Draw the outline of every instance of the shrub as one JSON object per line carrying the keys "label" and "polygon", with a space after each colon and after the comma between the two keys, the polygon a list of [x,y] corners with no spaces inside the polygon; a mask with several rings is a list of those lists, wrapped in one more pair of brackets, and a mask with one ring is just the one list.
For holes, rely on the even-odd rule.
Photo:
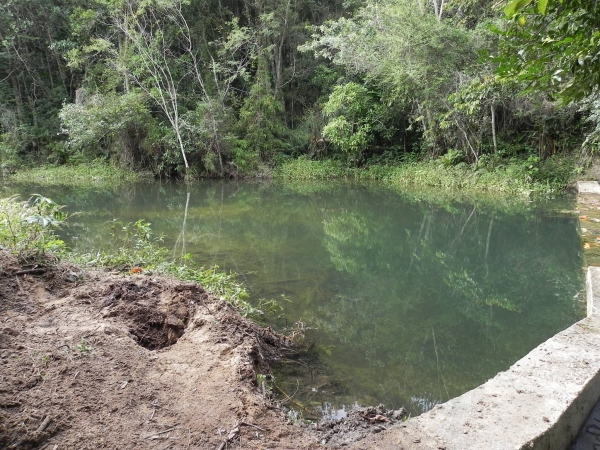
{"label": "shrub", "polygon": [[65,245],[63,241],[57,238],[55,232],[64,222],[67,218],[67,214],[62,211],[63,207],[57,204],[50,199],[35,193],[28,202],[18,201],[18,197],[14,196],[9,198],[0,199],[0,244],[3,249],[7,249],[24,260],[45,260],[49,252],[56,253],[61,253],[65,251]]}

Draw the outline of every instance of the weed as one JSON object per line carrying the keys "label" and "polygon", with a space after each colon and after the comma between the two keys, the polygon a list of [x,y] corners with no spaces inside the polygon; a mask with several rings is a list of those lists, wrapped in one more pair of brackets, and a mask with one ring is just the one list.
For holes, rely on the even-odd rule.
{"label": "weed", "polygon": [[83,354],[89,354],[92,350],[92,348],[87,340],[84,339],[83,338],[77,346],[76,349]]}
{"label": "weed", "polygon": [[257,381],[257,385],[261,388],[264,397],[270,396],[273,390],[274,382],[274,377],[269,374],[256,374]]}
{"label": "weed", "polygon": [[304,417],[302,411],[290,408],[291,409],[288,409],[286,414],[287,416],[288,422],[294,425],[299,426],[303,425],[307,422]]}

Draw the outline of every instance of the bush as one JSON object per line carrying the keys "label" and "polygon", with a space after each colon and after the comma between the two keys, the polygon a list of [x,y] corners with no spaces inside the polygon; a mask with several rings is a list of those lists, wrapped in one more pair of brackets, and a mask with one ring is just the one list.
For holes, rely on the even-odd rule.
{"label": "bush", "polygon": [[34,194],[28,202],[18,201],[18,197],[14,196],[9,198],[0,199],[0,245],[3,249],[7,249],[24,260],[35,260],[40,261],[45,260],[49,253],[62,253],[66,250],[64,242],[58,239],[55,233],[67,218],[67,214],[62,211],[62,207],[51,200],[38,194]]}

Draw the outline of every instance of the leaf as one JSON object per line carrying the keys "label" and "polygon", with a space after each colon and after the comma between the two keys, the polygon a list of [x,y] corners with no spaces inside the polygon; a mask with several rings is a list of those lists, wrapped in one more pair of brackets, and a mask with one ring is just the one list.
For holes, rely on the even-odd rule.
{"label": "leaf", "polygon": [[548,2],[548,0],[538,0],[537,8],[539,13],[543,15],[545,14]]}
{"label": "leaf", "polygon": [[513,0],[504,8],[504,12],[507,17],[511,18],[520,11],[524,8],[531,3],[532,0]]}

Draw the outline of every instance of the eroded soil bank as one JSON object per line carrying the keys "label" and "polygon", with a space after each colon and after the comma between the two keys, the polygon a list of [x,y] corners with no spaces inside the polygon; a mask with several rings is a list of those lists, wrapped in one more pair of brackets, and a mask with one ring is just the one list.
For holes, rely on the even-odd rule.
{"label": "eroded soil bank", "polygon": [[288,424],[282,411],[265,400],[255,385],[256,374],[265,372],[269,363],[288,343],[282,337],[243,318],[230,305],[211,297],[197,285],[145,274],[127,276],[95,272],[84,272],[75,267],[60,265],[42,270],[20,266],[13,257],[0,252],[0,448],[47,449],[125,449],[318,448],[317,437],[309,435],[306,429]]}

